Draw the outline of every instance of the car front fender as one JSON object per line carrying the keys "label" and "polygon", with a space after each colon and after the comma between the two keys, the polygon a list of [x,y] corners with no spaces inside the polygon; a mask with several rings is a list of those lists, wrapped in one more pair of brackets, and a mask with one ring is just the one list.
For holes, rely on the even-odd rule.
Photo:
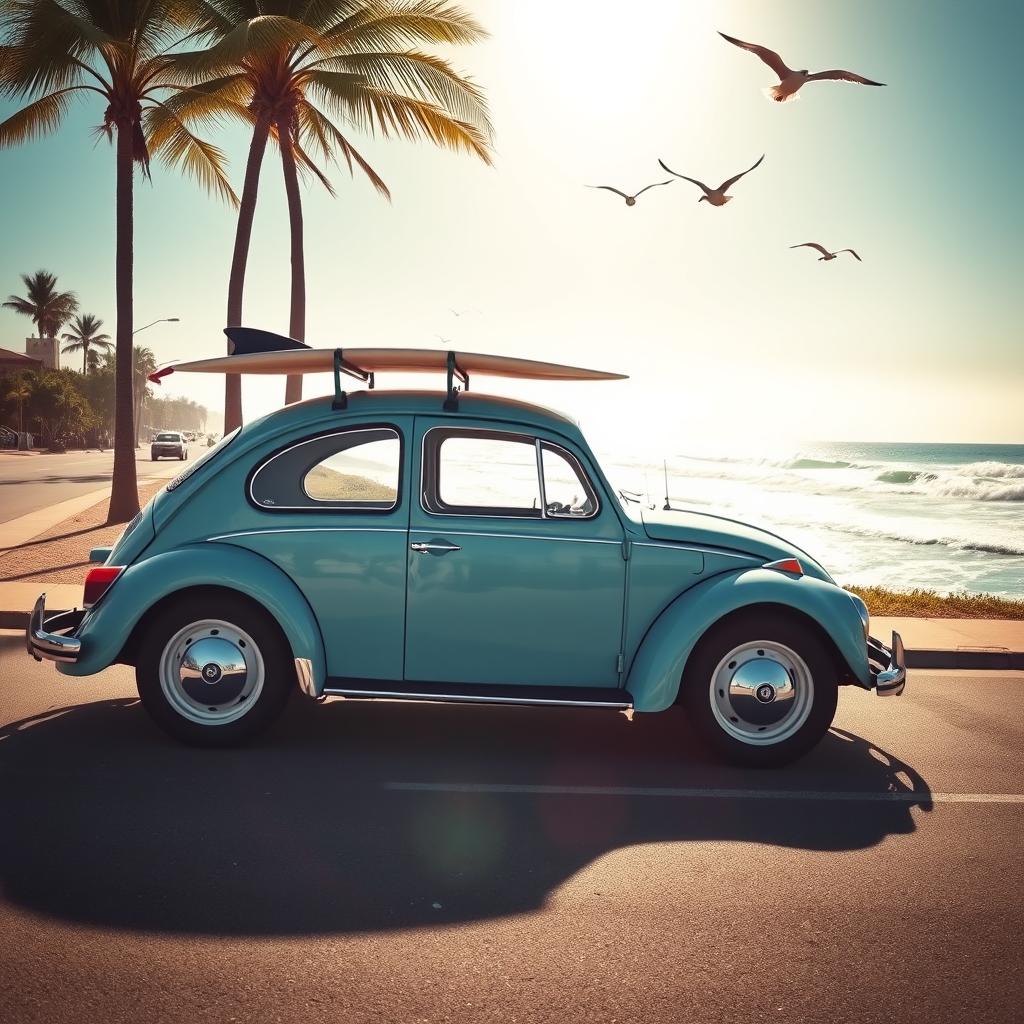
{"label": "car front fender", "polygon": [[626,681],[636,711],[661,711],[675,702],[689,656],[708,628],[725,616],[746,607],[767,605],[792,609],[814,621],[831,641],[852,676],[867,689],[871,683],[863,625],[856,607],[846,592],[833,584],[808,576],[799,576],[762,568],[754,568],[719,575],[684,592],[664,609],[648,630],[632,662]]}
{"label": "car front fender", "polygon": [[81,641],[81,655],[74,664],[58,664],[58,670],[68,675],[89,675],[101,671],[118,660],[136,627],[150,609],[165,598],[191,588],[212,586],[236,591],[263,606],[278,623],[290,645],[294,659],[304,659],[304,687],[311,696],[320,696],[326,681],[326,663],[324,643],[314,613],[294,581],[270,561],[245,548],[219,544],[200,544],[183,546],[130,565],[98,603],[87,613],[77,634]]}

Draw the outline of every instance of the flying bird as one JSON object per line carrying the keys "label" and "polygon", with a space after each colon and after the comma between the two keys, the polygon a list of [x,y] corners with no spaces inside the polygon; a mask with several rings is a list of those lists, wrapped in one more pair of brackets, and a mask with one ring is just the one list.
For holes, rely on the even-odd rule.
{"label": "flying bird", "polygon": [[667,181],[657,182],[650,184],[633,195],[629,195],[616,188],[607,185],[595,186],[586,186],[591,188],[608,190],[623,198],[627,206],[634,206],[638,197],[650,188],[672,184],[671,180]]}
{"label": "flying bird", "polygon": [[818,251],[822,254],[817,261],[828,261],[833,260],[841,253],[848,252],[855,257],[858,261],[862,262],[861,257],[852,249],[848,248],[831,252],[820,244],[815,242],[809,242],[791,246],[790,249],[802,247],[810,247]]}
{"label": "flying bird", "polygon": [[778,53],[766,47],[743,41],[720,32],[722,37],[729,42],[758,56],[780,79],[779,85],[767,88],[764,92],[767,97],[778,102],[783,102],[797,98],[798,91],[806,82],[831,80],[848,82],[872,86],[884,86],[884,83],[871,80],[846,70],[836,69],[810,73],[808,69],[796,70],[790,69],[784,62]]}
{"label": "flying bird", "polygon": [[764,158],[764,154],[756,163],[746,170],[728,179],[715,189],[710,188],[700,181],[675,172],[659,159],[659,163],[665,170],[674,175],[690,182],[700,187],[705,194],[697,201],[706,201],[717,207],[723,206],[733,197],[726,194],[729,188],[745,175],[760,165]]}
{"label": "flying bird", "polygon": [[449,307],[449,311],[456,317],[458,318],[469,313],[480,314],[482,315],[480,309],[473,307],[459,310]]}

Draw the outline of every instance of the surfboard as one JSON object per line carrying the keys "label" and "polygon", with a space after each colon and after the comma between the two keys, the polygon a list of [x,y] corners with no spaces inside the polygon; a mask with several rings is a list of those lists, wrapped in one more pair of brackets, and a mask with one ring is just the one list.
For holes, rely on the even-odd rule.
{"label": "surfboard", "polygon": [[[296,348],[277,351],[261,351],[172,364],[158,370],[148,378],[155,383],[169,374],[180,372],[274,375],[299,375],[333,372],[335,348]],[[466,374],[548,381],[626,380],[628,375],[522,358],[458,351],[454,354],[458,368]],[[446,373],[450,351],[446,349],[376,348],[344,348],[342,352],[345,363],[367,372],[422,373]]]}

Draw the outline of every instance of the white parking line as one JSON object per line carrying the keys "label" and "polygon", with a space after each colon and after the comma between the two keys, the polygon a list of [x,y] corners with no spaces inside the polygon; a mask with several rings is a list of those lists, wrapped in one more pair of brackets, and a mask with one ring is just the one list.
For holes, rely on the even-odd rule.
{"label": "white parking line", "polygon": [[921,803],[1024,804],[1024,794],[970,793],[938,793],[901,791],[889,792],[779,790],[689,787],[625,787],[499,784],[473,783],[386,782],[382,788],[393,791],[475,794],[502,794],[525,795],[652,797],[711,799],[744,799],[778,801]]}

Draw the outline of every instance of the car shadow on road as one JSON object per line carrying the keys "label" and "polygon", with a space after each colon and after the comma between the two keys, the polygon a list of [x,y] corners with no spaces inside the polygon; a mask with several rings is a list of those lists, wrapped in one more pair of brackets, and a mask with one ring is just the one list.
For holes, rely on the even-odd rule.
{"label": "car shadow on road", "polygon": [[[615,713],[335,701],[321,707],[297,698],[273,733],[249,748],[211,752],[177,746],[157,732],[136,700],[109,700],[63,708],[0,728],[0,883],[5,899],[33,912],[94,926],[176,933],[286,935],[390,929],[485,919],[538,909],[556,887],[602,854],[640,843],[739,841],[818,851],[859,850],[915,828],[913,808],[931,809],[929,786],[912,768],[857,736],[834,729],[811,755],[785,770],[753,772],[720,766],[700,747],[675,711],[628,721]],[[602,787],[601,795],[573,793],[578,786]],[[814,793],[859,794],[853,799],[815,797]],[[673,787],[674,795],[650,795],[649,788]],[[711,797],[686,791],[730,790]]]}

